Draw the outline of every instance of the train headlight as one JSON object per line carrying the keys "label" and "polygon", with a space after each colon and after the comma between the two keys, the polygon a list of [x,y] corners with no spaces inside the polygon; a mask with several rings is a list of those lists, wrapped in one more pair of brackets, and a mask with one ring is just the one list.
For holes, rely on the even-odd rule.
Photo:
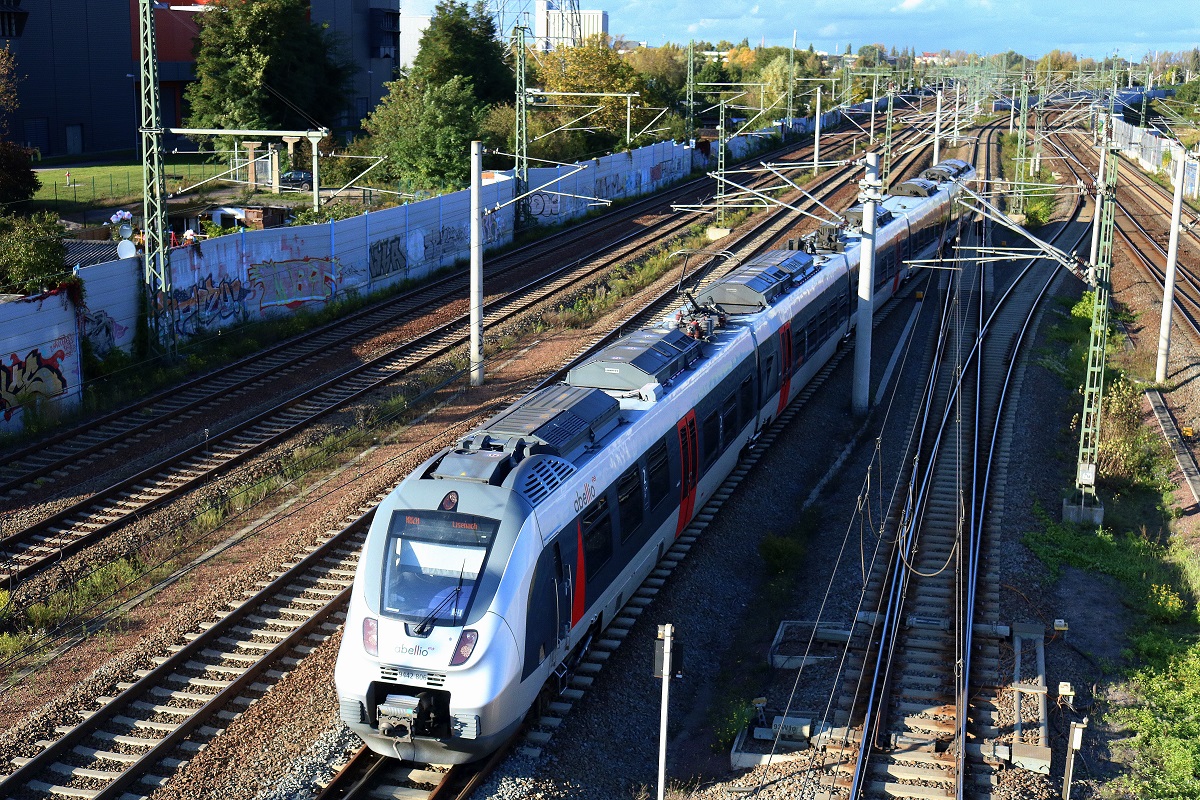
{"label": "train headlight", "polygon": [[478,640],[478,635],[477,631],[469,629],[464,629],[461,634],[450,662],[450,666],[458,666],[463,664],[469,659]]}
{"label": "train headlight", "polygon": [[367,617],[363,619],[363,627],[362,632],[364,649],[370,656],[378,656],[378,622],[377,618]]}

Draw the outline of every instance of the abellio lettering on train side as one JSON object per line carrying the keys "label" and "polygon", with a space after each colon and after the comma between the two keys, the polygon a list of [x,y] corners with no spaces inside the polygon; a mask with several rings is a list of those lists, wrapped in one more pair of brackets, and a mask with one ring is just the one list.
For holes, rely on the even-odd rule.
{"label": "abellio lettering on train side", "polygon": [[595,476],[593,476],[589,482],[585,483],[581,490],[576,493],[574,504],[574,510],[579,513],[596,497]]}

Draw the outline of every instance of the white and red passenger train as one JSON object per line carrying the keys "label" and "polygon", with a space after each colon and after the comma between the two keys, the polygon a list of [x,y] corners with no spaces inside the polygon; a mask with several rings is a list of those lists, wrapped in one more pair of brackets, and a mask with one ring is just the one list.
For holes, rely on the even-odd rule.
{"label": "white and red passenger train", "polygon": [[[698,294],[670,323],[628,334],[571,370],[566,382],[533,392],[426,462],[399,485],[378,507],[359,564],[335,674],[341,718],[378,753],[422,762],[461,763],[492,753],[515,731],[548,682],[563,678],[591,636],[606,626],[733,468],[743,447],[777,416],[829,358],[855,321],[860,208],[848,210],[846,223],[817,231],[800,250],[769,250]],[[929,255],[956,234],[958,184],[975,177],[972,165],[951,159],[898,186],[879,206],[874,308],[891,297],[907,273],[904,260]]]}

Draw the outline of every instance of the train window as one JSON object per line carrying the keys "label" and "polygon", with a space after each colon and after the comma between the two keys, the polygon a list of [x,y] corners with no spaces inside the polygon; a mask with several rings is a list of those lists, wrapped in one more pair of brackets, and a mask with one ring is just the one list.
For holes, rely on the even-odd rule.
{"label": "train window", "polygon": [[740,418],[744,425],[754,417],[756,412],[752,378],[747,377],[740,386],[738,392],[738,396],[740,411]]}
{"label": "train window", "polygon": [[774,394],[778,389],[779,377],[778,372],[775,366],[775,356],[773,353],[764,358],[761,376],[764,399]]}
{"label": "train window", "polygon": [[727,448],[733,441],[739,429],[737,416],[737,403],[735,394],[731,394],[726,400],[722,408],[721,413],[722,449]]}
{"label": "train window", "polygon": [[805,351],[805,332],[802,327],[794,328],[792,335],[793,339],[792,347],[793,359],[793,369],[798,369],[804,361]]}
{"label": "train window", "polygon": [[705,470],[715,461],[720,448],[720,419],[717,412],[713,412],[704,419],[702,430],[702,463]]}
{"label": "train window", "polygon": [[635,464],[618,480],[618,508],[622,541],[628,540],[640,527],[643,519],[644,509],[643,487],[640,468]]}
{"label": "train window", "polygon": [[649,508],[654,509],[669,495],[671,486],[667,445],[665,441],[660,441],[649,453],[647,457],[647,471],[649,499]]}
{"label": "train window", "polygon": [[612,532],[612,524],[607,497],[601,494],[597,499],[584,513],[582,520],[582,534],[585,551],[586,577],[589,581],[610,559],[613,551]]}

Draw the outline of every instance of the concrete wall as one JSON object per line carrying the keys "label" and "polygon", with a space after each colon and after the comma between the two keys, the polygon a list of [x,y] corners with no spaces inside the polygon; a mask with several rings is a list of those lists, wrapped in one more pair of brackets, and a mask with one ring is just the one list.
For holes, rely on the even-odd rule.
{"label": "concrete wall", "polygon": [[[165,301],[174,313],[177,335],[185,339],[210,331],[306,309],[316,309],[343,296],[375,292],[401,281],[421,279],[441,268],[469,261],[469,191],[465,190],[336,222],[237,233],[205,240],[199,246],[174,248],[168,256],[172,289]],[[23,391],[77,405],[80,388],[79,336],[85,336],[101,358],[114,348],[128,349],[134,341],[143,286],[142,259],[133,257],[77,269],[84,284],[86,305],[76,311],[64,296],[0,301],[0,430],[19,429],[21,413],[14,398]],[[694,168],[710,168],[717,160],[681,144],[666,142],[585,162],[587,167],[555,186],[547,186],[531,197],[531,209],[539,223],[553,224],[581,216],[603,199],[630,198],[658,190],[689,175]],[[499,246],[513,241],[514,213],[512,201],[516,182],[503,172],[483,189],[485,247]],[[747,154],[770,130],[732,139],[729,146],[735,157]],[[531,186],[536,187],[570,171],[570,167],[531,169]],[[824,126],[840,121],[840,111],[825,114]],[[797,130],[811,129],[811,120],[793,120]]]}
{"label": "concrete wall", "polygon": [[[1120,119],[1115,119],[1113,125],[1113,134],[1116,145],[1127,157],[1138,162],[1148,172],[1165,173],[1173,179],[1177,161],[1184,158],[1183,148],[1172,140],[1153,134],[1150,130],[1129,124]],[[1187,161],[1185,165],[1185,175],[1184,190],[1185,196],[1192,198],[1200,197],[1200,171],[1195,161]]]}
{"label": "concrete wall", "polygon": [[[540,224],[550,225],[576,218],[601,205],[598,201],[630,198],[657,191],[689,175],[692,170],[692,148],[672,142],[662,142],[633,150],[583,162],[584,168],[572,175],[570,167],[531,168],[529,172],[530,190],[539,189],[529,199],[530,212]],[[557,178],[563,179],[551,184]]]}
{"label": "concrete wall", "polygon": [[[0,300],[0,432],[15,433],[22,429],[26,412],[21,403],[35,402],[40,407],[63,411],[75,408],[79,402],[81,387],[80,351],[75,309],[65,295],[59,293],[33,298],[17,298],[6,296]],[[54,406],[42,405],[49,400]]]}
{"label": "concrete wall", "polygon": [[[337,222],[235,233],[206,240],[197,247],[181,247],[170,251],[171,290],[169,304],[174,313],[177,334],[185,338],[209,331],[305,309],[316,309],[342,296],[373,292],[402,280],[423,278],[438,269],[469,259],[469,194],[466,190]],[[511,207],[485,217],[484,246],[494,246],[512,241],[513,219]],[[483,202],[486,209],[511,199],[512,181],[506,179],[483,186]],[[87,281],[88,269],[79,270]]]}
{"label": "concrete wall", "polygon": [[79,333],[88,339],[96,356],[102,358],[115,348],[128,350],[133,343],[138,319],[140,293],[143,279],[141,259],[136,257],[107,262],[77,269],[76,273],[84,283],[84,307],[79,309]]}

